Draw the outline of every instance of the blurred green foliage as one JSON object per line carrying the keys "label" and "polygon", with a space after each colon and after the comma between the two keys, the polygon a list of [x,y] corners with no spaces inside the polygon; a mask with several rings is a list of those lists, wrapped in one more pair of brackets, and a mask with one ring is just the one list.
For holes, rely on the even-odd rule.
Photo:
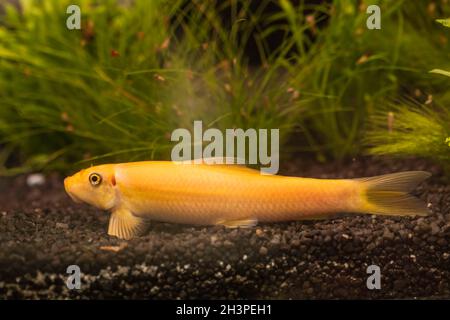
{"label": "blurred green foliage", "polygon": [[384,154],[412,156],[429,158],[437,161],[441,163],[445,169],[450,170],[450,147],[449,143],[450,123],[450,112],[449,108],[440,107],[430,108],[410,102],[405,102],[404,104],[391,105],[392,129],[386,133],[388,125],[387,117],[381,115],[373,117],[374,127],[367,135],[367,139],[371,146],[370,151],[373,154]]}
{"label": "blurred green foliage", "polygon": [[[438,92],[440,95],[438,100],[442,101],[446,104],[433,103],[433,96],[429,95],[424,103],[420,103],[417,101],[406,101],[398,103],[389,107],[389,115],[387,118],[384,113],[379,113],[372,118],[373,127],[367,134],[367,143],[371,145],[370,152],[373,154],[386,154],[395,155],[418,156],[431,159],[439,162],[449,175],[450,173],[450,104],[448,92]],[[450,72],[440,69],[434,69],[429,72],[450,77]],[[450,27],[449,19],[439,19],[436,21],[447,27]],[[450,83],[450,79],[447,79],[447,83]],[[389,130],[386,135],[386,128]]]}
{"label": "blurred green foliage", "polygon": [[[448,115],[448,79],[427,73],[431,68],[449,69],[448,30],[435,23],[435,19],[449,14],[447,6],[435,1],[363,1],[339,0],[316,4],[305,1],[273,0],[252,1],[238,0],[215,1],[147,0],[125,1],[64,0],[22,1],[21,11],[8,4],[0,21],[0,114],[1,174],[47,169],[72,170],[93,163],[150,159],[168,159],[171,150],[170,134],[175,128],[192,126],[194,120],[202,120],[206,125],[221,128],[280,128],[282,146],[281,151],[287,153],[298,151],[310,153],[320,160],[340,160],[362,152],[367,130],[373,139],[367,140],[375,153],[404,153],[440,159],[448,150],[437,145],[421,153],[423,143],[413,148],[401,148],[393,142],[409,135],[408,123],[424,134],[438,126],[445,138],[429,137],[428,144],[442,143],[449,134],[448,127],[442,126],[442,114]],[[415,105],[408,104],[405,113],[395,114],[394,135],[390,135],[385,125],[390,106],[388,100],[417,94],[417,101],[430,94],[445,107],[431,108],[425,112]],[[375,3],[381,5],[382,30],[366,29],[366,6]],[[66,9],[69,4],[79,4],[82,14],[82,30],[66,29]],[[259,58],[256,64],[248,54],[249,43],[254,44]],[[275,48],[270,41],[275,37],[282,40]],[[416,128],[417,114],[426,119]],[[278,10],[266,10],[273,5]],[[388,136],[392,144],[385,145]]]}

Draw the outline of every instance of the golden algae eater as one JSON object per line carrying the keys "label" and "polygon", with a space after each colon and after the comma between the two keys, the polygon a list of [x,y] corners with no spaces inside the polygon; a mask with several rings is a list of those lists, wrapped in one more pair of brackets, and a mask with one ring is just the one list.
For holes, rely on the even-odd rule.
{"label": "golden algae eater", "polygon": [[176,163],[171,161],[147,161],[139,162],[101,165],[88,168],[66,178],[64,182],[66,191],[73,200],[86,203],[103,210],[108,210],[112,212],[109,223],[108,234],[125,239],[129,239],[144,232],[147,221],[152,220],[186,224],[209,225],[223,225],[228,227],[249,226],[255,225],[258,221],[269,222],[324,218],[340,212],[377,214],[384,215],[426,215],[428,211],[424,203],[418,199],[408,194],[418,183],[431,175],[426,171],[408,171],[361,179],[323,179],[305,178],[274,175],[261,175],[259,171],[237,165]]}

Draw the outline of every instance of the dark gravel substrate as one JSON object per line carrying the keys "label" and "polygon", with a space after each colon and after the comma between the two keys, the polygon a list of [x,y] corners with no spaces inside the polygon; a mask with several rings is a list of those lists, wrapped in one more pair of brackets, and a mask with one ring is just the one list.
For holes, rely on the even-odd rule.
{"label": "dark gravel substrate", "polygon": [[[433,214],[424,218],[402,218],[361,215],[346,216],[330,220],[267,224],[251,229],[225,229],[221,227],[194,227],[154,222],[147,236],[129,241],[123,241],[107,236],[106,231],[109,215],[87,206],[75,204],[64,194],[60,177],[50,175],[45,186],[30,188],[26,186],[25,177],[0,180],[0,298],[122,298],[256,298],[291,298],[295,299],[328,298],[450,298],[450,188],[446,183],[439,168],[421,160],[391,161],[380,159],[359,159],[347,164],[312,165],[298,161],[282,169],[284,174],[318,177],[352,178],[413,169],[431,171],[434,175],[417,189],[416,194],[429,203]],[[65,284],[67,267],[73,264],[79,265],[83,273],[81,290],[68,290]],[[381,266],[381,290],[367,290],[367,266],[374,264]]]}

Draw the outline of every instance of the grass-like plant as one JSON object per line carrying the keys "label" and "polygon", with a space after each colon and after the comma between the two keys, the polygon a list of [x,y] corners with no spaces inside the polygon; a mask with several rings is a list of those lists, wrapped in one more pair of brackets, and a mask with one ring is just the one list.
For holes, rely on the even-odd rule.
{"label": "grass-like plant", "polygon": [[[175,128],[192,126],[193,120],[203,120],[205,125],[221,128],[280,128],[283,151],[310,151],[320,159],[341,159],[359,152],[367,120],[388,96],[395,96],[419,88],[424,91],[431,88],[443,96],[448,84],[443,79],[426,75],[423,71],[439,61],[443,67],[447,57],[440,43],[445,35],[431,23],[434,14],[424,2],[420,4],[410,1],[377,1],[382,10],[382,30],[367,30],[365,8],[374,2],[342,0],[310,5],[308,1],[270,0],[257,1],[229,0],[224,1],[140,0],[133,1],[57,0],[21,1],[21,10],[6,5],[4,15],[0,17],[0,162],[2,174],[44,169],[74,170],[74,162],[78,166],[102,162],[169,158],[171,146],[170,135]],[[68,30],[66,9],[69,4],[78,4],[82,11],[82,30]],[[248,54],[250,45],[257,53],[257,64]],[[271,42],[275,37],[278,41],[275,47]]]}
{"label": "grass-like plant", "polygon": [[450,109],[441,106],[432,108],[433,107],[410,102],[398,105],[392,105],[389,112],[383,115],[379,114],[373,117],[375,125],[368,134],[367,139],[368,143],[372,146],[370,149],[371,154],[383,155],[422,157],[431,159],[440,163],[446,170],[450,170]]}
{"label": "grass-like plant", "polygon": [[[383,112],[379,113],[372,118],[374,127],[368,132],[367,141],[371,146],[369,150],[372,154],[388,154],[396,156],[416,156],[428,158],[439,162],[450,175],[450,102],[448,93],[437,95],[437,99],[430,94],[424,103],[420,103],[416,101],[410,101],[392,105]],[[433,69],[429,73],[439,74],[450,78],[450,72],[440,69]],[[445,26],[450,26],[449,19],[437,20]],[[449,83],[450,79],[442,77]]]}
{"label": "grass-like plant", "polygon": [[[432,24],[434,13],[429,11],[427,2],[399,1],[361,1],[357,7],[354,1],[335,1],[325,31],[318,34],[310,55],[305,58],[300,57],[297,66],[303,70],[296,79],[299,87],[308,92],[320,95],[309,104],[300,120],[303,135],[309,142],[305,145],[315,151],[319,158],[340,159],[361,153],[361,140],[367,127],[368,119],[379,110],[379,105],[386,105],[386,98],[393,98],[410,94],[417,88],[425,92],[432,88],[438,92],[444,92],[448,86],[446,82],[426,74],[429,67],[437,62],[447,63],[447,55],[442,47],[448,48],[448,44],[442,42],[446,35]],[[369,4],[379,4],[382,12],[382,23],[381,30],[368,30],[365,25],[367,17],[366,9]]]}
{"label": "grass-like plant", "polygon": [[[119,1],[79,1],[82,11],[82,29],[73,31],[66,28],[66,8],[72,1],[48,0],[44,5],[39,1],[23,2],[21,12],[8,5],[0,30],[0,83],[1,89],[0,126],[0,143],[4,144],[3,155],[4,162],[12,157],[22,165],[14,170],[2,171],[13,173],[46,167],[66,169],[83,159],[87,162],[106,161],[131,161],[141,159],[167,158],[171,147],[170,134],[175,128],[192,126],[193,120],[203,120],[206,125],[224,127],[282,128],[282,134],[287,133],[295,118],[296,101],[294,92],[289,91],[289,82],[281,70],[286,63],[283,51],[269,53],[264,40],[270,33],[269,28],[263,29],[261,13],[269,1],[261,2],[256,12],[251,12],[246,1],[227,1],[222,5],[200,1],[185,2],[139,0],[123,7]],[[259,34],[257,42],[267,67],[253,72],[243,50],[253,31]],[[232,25],[227,28],[221,18],[221,12],[226,11],[232,14]]]}
{"label": "grass-like plant", "polygon": [[156,150],[155,146],[164,146],[156,142],[166,132],[170,118],[161,114],[170,112],[168,108],[161,108],[159,104],[169,104],[170,90],[161,79],[182,76],[182,72],[163,67],[163,62],[169,57],[165,45],[170,37],[167,21],[174,9],[159,1],[137,1],[132,10],[118,5],[116,1],[81,1],[82,15],[82,30],[67,30],[66,25],[68,1],[52,1],[28,1],[22,3],[22,13],[9,6],[0,33],[1,104],[0,111],[0,140],[5,146],[5,159],[9,152],[18,153],[24,170],[39,168],[50,163],[64,167],[70,163],[100,155],[122,154],[131,158],[142,152],[151,152]]}

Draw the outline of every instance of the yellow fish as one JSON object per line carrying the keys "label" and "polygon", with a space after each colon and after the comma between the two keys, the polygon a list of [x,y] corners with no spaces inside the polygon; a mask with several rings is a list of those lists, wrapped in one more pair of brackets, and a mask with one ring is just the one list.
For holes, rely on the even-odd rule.
{"label": "yellow fish", "polygon": [[423,171],[408,171],[361,179],[322,179],[304,178],[275,175],[261,175],[259,171],[236,165],[218,165],[177,163],[169,161],[149,161],[141,162],[99,165],[83,170],[64,180],[65,190],[74,201],[87,203],[100,209],[113,211],[109,223],[108,234],[126,240],[143,233],[149,220],[188,224],[215,225],[223,225],[228,227],[251,226],[259,222],[269,222],[324,218],[340,212],[361,213],[388,215],[426,215],[428,211],[424,203],[407,193],[431,174]]}

